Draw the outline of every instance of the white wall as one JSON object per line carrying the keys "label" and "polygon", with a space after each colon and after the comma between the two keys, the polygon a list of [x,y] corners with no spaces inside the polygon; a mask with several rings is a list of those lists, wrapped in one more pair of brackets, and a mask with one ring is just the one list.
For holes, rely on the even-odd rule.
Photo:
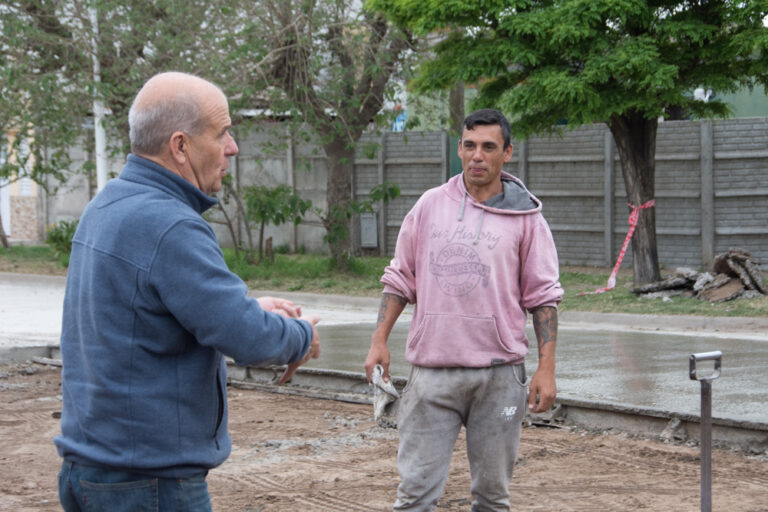
{"label": "white wall", "polygon": [[7,182],[4,180],[0,180],[0,215],[2,218],[2,226],[6,236],[10,236],[10,191],[8,186],[4,186]]}

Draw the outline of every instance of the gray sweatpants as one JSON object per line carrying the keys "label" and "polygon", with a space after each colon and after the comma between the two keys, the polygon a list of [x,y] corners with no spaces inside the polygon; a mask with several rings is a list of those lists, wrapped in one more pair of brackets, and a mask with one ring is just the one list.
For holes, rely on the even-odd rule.
{"label": "gray sweatpants", "polygon": [[399,434],[398,465],[401,481],[393,511],[433,511],[444,489],[454,446],[462,425],[467,429],[467,449],[471,475],[472,511],[509,511],[509,485],[517,454],[526,404],[525,369],[523,364],[494,366],[487,368],[435,368],[413,367],[407,386],[398,409],[398,430]]}

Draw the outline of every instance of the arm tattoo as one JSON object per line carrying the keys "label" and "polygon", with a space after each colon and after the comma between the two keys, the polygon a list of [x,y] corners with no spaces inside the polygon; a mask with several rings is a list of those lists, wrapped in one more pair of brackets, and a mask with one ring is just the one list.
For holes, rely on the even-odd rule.
{"label": "arm tattoo", "polygon": [[381,296],[381,303],[379,306],[379,317],[376,321],[377,328],[383,322],[387,315],[387,311],[389,308],[390,304],[398,304],[404,306],[409,302],[405,298],[400,296],[393,293],[383,293]]}
{"label": "arm tattoo", "polygon": [[377,321],[377,327],[383,322],[386,317],[387,310],[391,304],[395,303],[404,306],[407,304],[407,300],[405,298],[395,294],[387,293],[383,293],[380,305],[380,308]]}
{"label": "arm tattoo", "polygon": [[533,325],[540,349],[546,344],[556,340],[557,336],[558,322],[557,309],[549,306],[535,308],[532,312],[533,320]]}

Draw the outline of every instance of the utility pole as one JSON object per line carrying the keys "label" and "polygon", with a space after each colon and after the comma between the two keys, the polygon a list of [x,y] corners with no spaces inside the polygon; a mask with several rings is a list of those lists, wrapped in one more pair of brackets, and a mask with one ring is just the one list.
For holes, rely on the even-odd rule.
{"label": "utility pole", "polygon": [[97,179],[97,192],[102,190],[106,184],[107,178],[106,137],[103,120],[105,113],[104,103],[100,96],[99,86],[101,82],[98,39],[99,32],[98,13],[95,0],[93,0],[88,10],[92,28],[91,36],[92,50],[93,76],[94,85],[93,90],[93,105],[95,148]]}

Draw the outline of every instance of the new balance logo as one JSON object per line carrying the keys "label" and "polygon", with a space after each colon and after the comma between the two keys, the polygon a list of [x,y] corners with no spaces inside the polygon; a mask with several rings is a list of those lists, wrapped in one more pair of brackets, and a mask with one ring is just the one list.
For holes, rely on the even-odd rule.
{"label": "new balance logo", "polygon": [[508,420],[512,419],[515,415],[517,410],[517,406],[512,406],[508,407],[503,407],[502,411],[501,412],[501,416]]}

